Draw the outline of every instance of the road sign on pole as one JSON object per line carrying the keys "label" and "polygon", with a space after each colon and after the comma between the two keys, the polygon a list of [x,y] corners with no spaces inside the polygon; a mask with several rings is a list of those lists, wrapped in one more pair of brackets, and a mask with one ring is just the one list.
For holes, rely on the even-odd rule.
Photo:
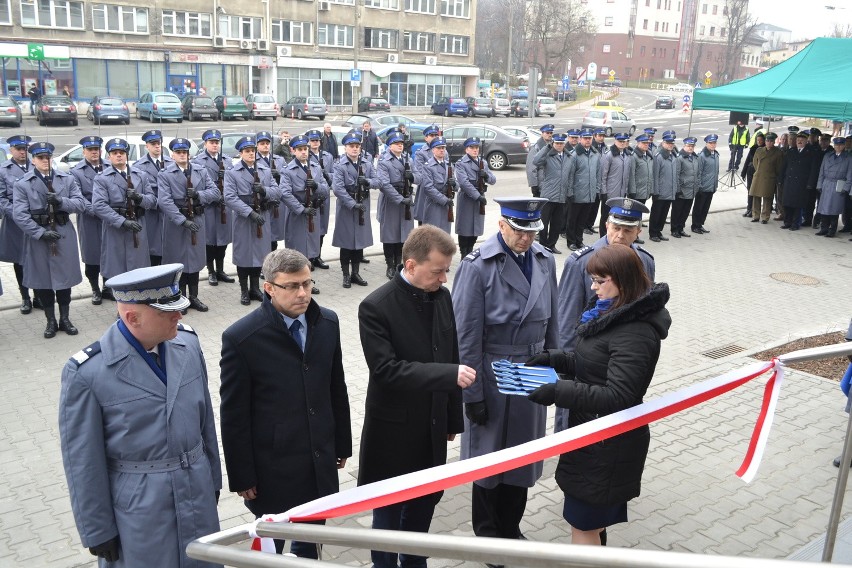
{"label": "road sign on pole", "polygon": [[708,70],[705,74],[705,78],[707,78],[708,79],[712,77],[712,72]]}
{"label": "road sign on pole", "polygon": [[597,70],[598,68],[596,63],[590,62],[587,67],[587,75],[586,79],[589,81],[593,81],[597,79]]}
{"label": "road sign on pole", "polygon": [[687,94],[685,94],[682,99],[684,103],[688,103],[687,104],[691,101],[691,97]]}
{"label": "road sign on pole", "polygon": [[29,43],[27,46],[27,56],[29,60],[40,61],[44,60],[44,45],[42,44]]}
{"label": "road sign on pole", "polygon": [[353,82],[360,82],[361,80],[361,71],[358,69],[351,69],[350,72],[350,81]]}

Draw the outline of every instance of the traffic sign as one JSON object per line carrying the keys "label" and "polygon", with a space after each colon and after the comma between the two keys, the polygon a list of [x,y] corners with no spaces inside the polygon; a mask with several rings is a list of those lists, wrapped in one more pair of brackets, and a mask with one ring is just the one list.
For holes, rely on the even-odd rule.
{"label": "traffic sign", "polygon": [[593,81],[597,79],[597,70],[598,68],[596,63],[590,62],[587,66],[587,74],[586,79],[589,81]]}
{"label": "traffic sign", "polygon": [[570,76],[567,75],[563,77],[562,81],[565,82],[567,81],[570,82]]}
{"label": "traffic sign", "polygon": [[688,103],[691,101],[691,97],[687,94],[685,94],[682,99],[684,103]]}
{"label": "traffic sign", "polygon": [[355,82],[360,82],[361,80],[361,71],[358,69],[351,69],[350,72],[350,81]]}
{"label": "traffic sign", "polygon": [[562,82],[562,86],[563,90],[568,90],[570,86],[570,81],[568,78],[564,78]]}
{"label": "traffic sign", "polygon": [[701,83],[699,82],[698,81],[695,85],[695,88],[699,88],[701,87]]}
{"label": "traffic sign", "polygon": [[614,79],[616,75],[616,73],[614,70],[610,70],[608,74],[611,79]]}
{"label": "traffic sign", "polygon": [[584,87],[586,83],[585,80],[578,80],[578,86],[582,87],[583,85]]}
{"label": "traffic sign", "polygon": [[711,80],[709,77],[705,79],[705,85],[709,85],[711,84]]}
{"label": "traffic sign", "polygon": [[42,44],[29,43],[27,46],[27,55],[28,59],[33,60],[41,61],[45,59],[44,54],[44,45]]}
{"label": "traffic sign", "polygon": [[705,74],[705,76],[708,80],[711,76],[712,77],[713,74],[708,70]]}

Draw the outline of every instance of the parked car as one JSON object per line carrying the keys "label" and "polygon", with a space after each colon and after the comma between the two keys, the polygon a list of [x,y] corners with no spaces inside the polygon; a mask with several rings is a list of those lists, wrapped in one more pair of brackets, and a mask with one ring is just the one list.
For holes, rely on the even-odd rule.
{"label": "parked car", "polygon": [[[53,158],[53,168],[67,172],[83,159],[83,149],[80,144],[76,144],[69,149]],[[147,153],[145,143],[140,136],[133,135],[125,137],[129,145],[128,160],[128,164],[131,165]],[[190,155],[195,155],[197,151],[197,146],[195,142],[190,139]],[[163,147],[167,148],[169,143],[174,138],[167,136],[163,136]],[[102,150],[102,161],[108,162],[106,152]],[[169,152],[166,148],[165,152]]]}
{"label": "parked car", "polygon": [[74,126],[78,126],[78,120],[77,109],[70,97],[59,95],[47,95],[41,97],[37,104],[37,108],[36,117],[40,125],[44,125],[50,122],[69,122]]}
{"label": "parked car", "polygon": [[582,125],[583,129],[589,128],[593,129],[598,128],[604,128],[606,136],[612,136],[613,133],[625,132],[631,135],[635,132],[636,128],[635,122],[627,117],[624,113],[614,110],[589,110],[583,118]]}
{"label": "parked car", "polygon": [[274,119],[279,114],[279,106],[273,96],[268,94],[261,94],[251,93],[245,98],[249,111],[249,118],[252,120],[259,118],[269,117]]}
{"label": "parked car", "polygon": [[692,92],[693,89],[691,85],[687,83],[678,83],[673,85],[669,85],[667,88],[668,91],[687,92]]}
{"label": "parked car", "polygon": [[592,106],[593,109],[604,110],[609,110],[624,111],[623,107],[615,100],[600,100],[595,103]]}
{"label": "parked car", "polygon": [[544,114],[554,117],[557,110],[555,100],[551,97],[541,97],[537,98],[536,103],[535,116],[540,116]]}
{"label": "parked car", "polygon": [[468,113],[469,108],[465,99],[460,97],[441,97],[431,105],[431,113],[437,115],[442,115],[446,117],[453,115],[466,116]]}
{"label": "parked car", "polygon": [[249,119],[250,114],[248,106],[245,100],[242,96],[225,96],[221,95],[214,98],[214,103],[219,113],[220,117],[224,120],[232,120],[240,117],[245,120]]}
{"label": "parked car", "polygon": [[501,128],[511,134],[527,138],[531,147],[535,145],[541,136],[541,132],[535,128],[510,125],[501,126]]}
{"label": "parked car", "polygon": [[7,160],[12,158],[11,151],[11,147],[6,140],[6,138],[0,137],[0,157],[1,157]]}
{"label": "parked car", "polygon": [[529,101],[525,99],[513,99],[510,104],[510,115],[516,117],[525,116],[529,116]]}
{"label": "parked car", "polygon": [[510,100],[503,98],[496,98],[491,100],[491,104],[492,112],[491,116],[502,115],[506,117],[510,116],[511,110]]}
{"label": "parked car", "polygon": [[366,112],[385,111],[390,112],[391,108],[389,103],[386,99],[374,97],[363,97],[358,100],[357,108],[358,112]]}
{"label": "parked car", "polygon": [[22,120],[22,113],[19,106],[13,98],[8,96],[0,96],[0,124],[11,125],[17,127],[21,126]]}
{"label": "parked car", "polygon": [[110,96],[97,96],[92,99],[86,114],[87,119],[91,121],[96,125],[109,121],[122,122],[126,125],[130,123],[130,117],[128,108],[122,99]]}
{"label": "parked car", "polygon": [[554,92],[554,99],[558,101],[573,101],[577,100],[577,94],[575,90],[568,88],[570,89],[559,89]]}
{"label": "parked car", "polygon": [[451,160],[455,161],[465,155],[464,142],[468,137],[479,137],[482,142],[480,153],[487,161],[490,169],[495,170],[500,170],[515,164],[525,164],[530,144],[528,138],[514,135],[499,127],[485,124],[467,124],[454,126],[446,129],[443,134],[447,142],[447,148]]}
{"label": "parked car", "polygon": [[140,97],[140,101],[137,105],[136,118],[146,118],[152,122],[156,119],[161,122],[165,119],[174,119],[180,124],[184,118],[181,109],[181,101],[175,94],[167,92],[146,92]]}
{"label": "parked car", "polygon": [[181,107],[182,115],[186,120],[191,121],[201,119],[210,118],[217,121],[219,118],[219,113],[211,97],[191,94],[187,94],[181,101]]}
{"label": "parked car", "polygon": [[773,121],[780,121],[784,119],[784,117],[779,115],[761,114],[754,114],[754,120]]}
{"label": "parked car", "polygon": [[483,116],[492,117],[492,108],[490,99],[479,97],[466,97],[465,100],[468,106],[468,116],[472,117],[477,116]]}
{"label": "parked car", "polygon": [[669,109],[673,109],[675,106],[675,101],[673,96],[669,95],[660,95],[656,97],[655,108],[660,109],[664,108]]}
{"label": "parked car", "polygon": [[[429,124],[421,123],[412,123],[406,125],[406,132],[410,135],[412,143],[411,152],[412,157],[425,143],[425,138],[422,131],[429,126]],[[389,131],[397,127],[397,125],[390,126],[385,126],[377,131],[377,135],[381,141],[386,138]]]}
{"label": "parked car", "polygon": [[284,117],[293,117],[300,120],[310,117],[317,117],[320,121],[324,121],[327,113],[327,104],[324,98],[318,97],[297,96],[291,98],[281,106],[281,115]]}
{"label": "parked car", "polygon": [[370,120],[373,129],[378,130],[385,126],[397,126],[401,123],[408,125],[419,122],[409,116],[394,114],[353,114],[342,124],[351,128],[356,128],[360,130],[366,120]]}

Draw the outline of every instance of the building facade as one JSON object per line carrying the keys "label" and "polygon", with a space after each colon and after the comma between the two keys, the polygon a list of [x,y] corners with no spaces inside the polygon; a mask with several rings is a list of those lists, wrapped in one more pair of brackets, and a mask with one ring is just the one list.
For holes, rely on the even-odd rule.
{"label": "building facade", "polygon": [[[274,3],[267,0],[227,3],[216,0],[156,0],[152,3],[130,0],[118,5],[89,0],[0,0],[0,55],[2,92],[24,97],[30,85],[37,82],[45,93],[69,91],[79,101],[106,94],[133,100],[148,90],[217,95],[224,94],[273,93],[280,104],[296,95],[323,96],[330,105],[352,105],[352,96],[385,96],[393,106],[425,106],[442,96],[475,93],[479,71],[473,64],[476,0],[286,0]],[[352,85],[352,69],[360,69],[360,86]],[[42,55],[31,58],[33,44]]]}

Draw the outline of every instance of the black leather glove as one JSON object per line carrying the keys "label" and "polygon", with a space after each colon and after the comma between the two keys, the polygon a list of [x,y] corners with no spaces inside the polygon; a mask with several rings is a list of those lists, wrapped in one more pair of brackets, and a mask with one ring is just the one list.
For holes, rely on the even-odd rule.
{"label": "black leather glove", "polygon": [[555,403],[556,393],[556,383],[548,383],[539,387],[528,395],[528,400],[543,405],[548,406]]}
{"label": "black leather glove", "polygon": [[733,152],[735,147],[734,146],[733,144],[729,144],[729,150]]}
{"label": "black leather glove", "polygon": [[362,187],[368,187],[369,183],[368,179],[364,176],[358,176],[357,183]]}
{"label": "black leather glove", "polygon": [[49,205],[58,205],[61,203],[61,199],[59,195],[53,192],[48,192],[46,196],[46,200]]}
{"label": "black leather glove", "polygon": [[142,230],[142,226],[139,222],[128,220],[124,220],[121,227],[125,230],[130,231],[137,233]]}
{"label": "black leather glove", "polygon": [[405,171],[404,176],[407,181],[412,182],[414,181],[414,175],[412,171]]}
{"label": "black leather glove", "polygon": [[120,557],[119,550],[120,546],[119,537],[116,536],[105,542],[90,548],[89,549],[90,553],[95,556],[104,559],[108,562],[117,562]]}
{"label": "black leather glove", "polygon": [[46,230],[40,237],[40,239],[46,241],[51,242],[59,240],[61,237],[60,233],[50,230]]}
{"label": "black leather glove", "polygon": [[413,205],[413,201],[411,197],[407,197],[402,199],[401,204],[404,206],[411,206]]}
{"label": "black leather glove", "polygon": [[253,183],[252,185],[252,189],[253,193],[263,196],[267,193],[266,192],[262,184],[258,183]]}
{"label": "black leather glove", "polygon": [[192,221],[188,219],[181,223],[183,227],[188,229],[193,233],[197,233],[200,229],[199,225]]}
{"label": "black leather glove", "polygon": [[446,183],[447,183],[448,186],[452,188],[456,188],[457,186],[457,181],[453,178],[448,178]]}
{"label": "black leather glove", "polygon": [[478,198],[479,203],[480,203],[483,205],[487,205],[488,201],[486,197],[484,195],[480,195]]}
{"label": "black leather glove", "polygon": [[531,187],[531,191],[534,197],[540,197],[540,187],[536,185]]}
{"label": "black leather glove", "polygon": [[366,206],[362,203],[356,203],[354,207],[353,208],[354,211],[358,211],[365,212],[366,210]]}
{"label": "black leather glove", "polygon": [[265,224],[265,217],[256,211],[252,211],[249,216],[250,220],[257,225],[261,226]]}
{"label": "black leather glove", "polygon": [[547,350],[543,351],[543,352],[533,356],[528,359],[525,363],[526,366],[540,366],[551,367],[551,361],[550,352]]}
{"label": "black leather glove", "polygon": [[479,174],[482,179],[487,180],[489,177],[489,173],[484,167],[482,170],[481,168],[480,174]]}
{"label": "black leather glove", "polygon": [[318,188],[318,185],[316,181],[312,179],[307,179],[306,182],[305,187],[309,189],[314,190]]}
{"label": "black leather glove", "polygon": [[558,373],[567,377],[573,377],[574,373],[574,351],[565,351],[558,349],[551,349],[532,357],[524,364],[528,366],[547,366],[552,368]]}
{"label": "black leather glove", "polygon": [[479,401],[481,402],[467,403],[465,405],[465,414],[471,422],[480,426],[485,425],[488,419],[488,410],[485,401]]}
{"label": "black leather glove", "polygon": [[141,203],[143,199],[142,195],[133,190],[128,190],[127,194],[127,198],[128,198],[133,201],[137,205]]}
{"label": "black leather glove", "polygon": [[306,207],[303,212],[303,214],[309,217],[314,217],[317,213],[317,209],[314,207]]}

